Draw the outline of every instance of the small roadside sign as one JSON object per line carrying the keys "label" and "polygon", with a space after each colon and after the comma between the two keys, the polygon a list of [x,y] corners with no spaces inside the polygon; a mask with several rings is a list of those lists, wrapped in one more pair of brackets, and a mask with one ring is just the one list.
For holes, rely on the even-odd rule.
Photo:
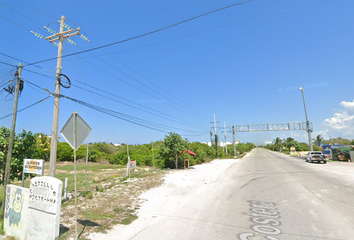
{"label": "small roadside sign", "polygon": [[44,160],[32,159],[24,159],[24,173],[32,174],[43,175],[44,169]]}
{"label": "small roadside sign", "polygon": [[24,181],[25,173],[30,174],[35,174],[43,176],[44,174],[44,160],[34,159],[24,159],[23,165],[22,180],[22,187],[24,187]]}
{"label": "small roadside sign", "polygon": [[130,160],[130,165],[132,168],[136,168],[136,160],[132,160],[131,162]]}

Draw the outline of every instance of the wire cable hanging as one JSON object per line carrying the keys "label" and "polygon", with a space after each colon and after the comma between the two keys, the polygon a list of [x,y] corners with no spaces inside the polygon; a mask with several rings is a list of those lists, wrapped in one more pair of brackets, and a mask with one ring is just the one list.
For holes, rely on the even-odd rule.
{"label": "wire cable hanging", "polygon": [[[245,1],[236,3],[220,8],[201,14],[198,15],[188,19],[183,20],[165,27],[160,28],[149,32],[132,37],[122,40],[108,44],[93,48],[62,56],[62,58],[63,58],[80,54],[108,47],[126,42],[133,40],[153,34],[162,31],[185,23],[202,17],[213,13],[227,9],[233,7],[254,1],[255,0],[247,0]],[[51,58],[35,62],[29,64],[27,65],[31,65],[49,61],[58,59],[57,58],[56,56],[55,58]]]}
{"label": "wire cable hanging", "polygon": [[[44,101],[52,96],[52,94],[48,96],[47,97],[40,100],[32,104],[17,111],[17,113],[21,112],[25,110],[38,104],[39,103],[43,102]],[[8,117],[12,116],[12,113],[9,114],[4,116],[0,118],[0,120],[1,120]]]}

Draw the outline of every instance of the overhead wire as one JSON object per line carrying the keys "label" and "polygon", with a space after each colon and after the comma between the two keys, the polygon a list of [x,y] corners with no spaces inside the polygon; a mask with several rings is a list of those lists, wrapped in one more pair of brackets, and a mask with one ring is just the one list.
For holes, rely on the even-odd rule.
{"label": "overhead wire", "polygon": [[[254,1],[255,0],[248,0],[236,3],[223,7],[213,10],[207,12],[178,22],[149,32],[132,37],[122,40],[108,44],[77,52],[71,54],[63,55],[62,58],[63,58],[80,54],[89,52],[108,47],[126,42],[133,40],[153,34],[171,28],[202,17],[210,14],[230,8],[247,3]],[[35,62],[29,64],[27,65],[31,65],[45,62],[53,60],[57,60],[56,56],[55,58],[51,58]]]}
{"label": "overhead wire", "polygon": [[[167,114],[165,114],[159,111],[146,107],[145,108],[152,110],[150,111],[149,111],[133,105],[131,104],[125,103],[121,101],[108,97],[102,94],[97,93],[92,91],[78,86],[73,84],[73,86],[92,93],[94,94],[108,99],[122,104],[139,110],[165,119],[168,120],[182,124],[187,125],[194,127],[200,127],[197,125],[193,126],[192,124],[186,124],[186,122],[182,122],[175,119],[171,116]],[[126,100],[126,101],[127,101],[134,103],[128,100]],[[166,117],[166,116],[170,116],[171,117]],[[114,95],[112,94],[108,93],[111,95]]]}
{"label": "overhead wire", "polygon": [[[117,135],[114,130],[113,128],[106,117],[105,115],[105,119],[109,126],[112,131],[112,132],[116,138],[118,144],[119,141],[120,142]],[[99,127],[92,118],[90,118],[91,120],[94,124],[108,142],[108,139],[101,129]],[[76,65],[79,70],[79,71],[82,76],[85,81],[86,79],[78,64],[76,60],[74,59]],[[93,96],[96,102],[97,105],[98,103],[98,102],[94,94]],[[68,51],[70,51],[70,49],[68,46]],[[86,115],[90,116],[89,114]]]}
{"label": "overhead wire", "polygon": [[[135,117],[122,113],[112,110],[94,105],[74,98],[61,94],[58,96],[75,102],[93,109],[107,114],[129,122],[155,130],[162,132],[166,132],[166,130],[161,130],[164,129],[176,129],[182,131],[191,132],[191,130],[183,129],[153,122],[142,119]],[[45,91],[46,91],[52,95],[56,95],[48,90],[35,84],[30,81],[27,80],[28,83],[33,85]]]}
{"label": "overhead wire", "polygon": [[19,27],[24,29],[25,30],[30,32],[32,30],[29,30],[29,29],[22,26],[9,19],[2,16],[0,16],[2,18],[6,20]]}
{"label": "overhead wire", "polygon": [[[12,8],[9,6],[0,1],[0,5],[1,4],[6,7],[10,9],[18,14],[31,21],[35,23],[40,26],[42,26],[41,24],[36,21],[25,15],[13,8]],[[43,30],[40,31],[44,32]]]}
{"label": "overhead wire", "polygon": [[[166,118],[170,120],[171,121],[178,122],[182,124],[187,125],[194,127],[201,128],[199,129],[204,129],[204,128],[197,125],[178,118],[177,117],[173,117],[167,114],[151,108],[133,102],[127,99],[120,97],[117,95],[113,94],[101,89],[94,87],[90,85],[77,80],[73,80],[79,83],[90,87],[97,90],[111,95],[119,98],[136,105],[140,106],[141,107],[136,107],[129,104],[118,101],[103,95],[81,87],[73,84],[76,87],[81,89],[106,98],[129,106],[140,110],[146,112],[150,112],[141,108],[145,108],[148,109],[154,112],[153,114],[166,119]],[[54,78],[51,76],[45,75],[25,68],[23,70],[48,78]],[[22,62],[27,62],[20,59],[1,53],[0,54]],[[34,65],[35,66],[41,68],[40,66]],[[160,113],[161,114],[156,114],[156,113]],[[165,117],[168,116],[170,117]]]}
{"label": "overhead wire", "polygon": [[[135,86],[127,81],[126,81],[114,74],[100,67],[99,66],[79,57],[81,59],[91,65],[106,73],[115,78],[121,81],[122,81],[127,84],[152,97],[156,99],[158,99],[155,95],[151,94],[144,90],[136,86]],[[188,112],[187,113],[186,109],[181,108],[173,105],[169,103],[165,103],[181,111],[186,113],[201,117],[193,112],[190,111]],[[111,67],[117,69],[116,67],[108,63],[101,59],[99,59],[109,65]],[[145,83],[144,86],[146,86]]]}
{"label": "overhead wire", "polygon": [[[110,112],[110,114],[107,114],[112,116],[115,115],[113,114],[121,116],[119,118],[123,120],[127,119],[132,123],[140,123],[137,125],[142,125],[146,126],[151,125],[155,126],[154,129],[156,130],[157,127],[161,128],[166,129],[176,129],[182,131],[191,132],[196,132],[192,130],[191,130],[174,127],[149,121],[135,117],[125,114],[112,110],[94,105],[77,99],[71,98],[71,97],[60,94],[59,96],[70,100],[78,103],[82,105],[87,106],[96,110],[102,109],[100,111],[105,113],[106,112]],[[28,83],[41,89],[53,95],[55,95],[55,94],[49,91],[49,90],[39,86],[40,85],[35,84],[30,81],[26,80]],[[201,131],[196,131],[198,132],[203,132]],[[162,131],[160,128],[159,132],[160,130]]]}
{"label": "overhead wire", "polygon": [[1,64],[7,65],[13,67],[17,67],[17,66],[4,62],[0,61]]}
{"label": "overhead wire", "polygon": [[58,20],[56,18],[46,12],[35,5],[30,2],[31,1],[26,0],[25,1],[40,11],[44,13],[48,16],[54,19],[54,20]]}
{"label": "overhead wire", "polygon": [[[134,72],[149,82],[165,92],[166,93],[172,96],[179,101],[192,108],[194,110],[176,108],[185,112],[185,110],[189,111],[189,114],[198,115],[196,116],[200,117],[207,119],[210,119],[205,115],[200,112],[200,111],[183,102],[183,101],[179,99],[170,93],[166,91],[156,84],[145,77],[144,76],[125,64],[121,61],[116,58],[102,49],[101,50],[101,51],[105,52],[112,58],[118,62]],[[123,74],[137,82],[147,88],[165,98],[173,102],[177,105],[181,106],[182,105],[169,97],[153,89],[152,88],[133,77],[115,67],[115,66],[108,63],[97,56],[93,55],[95,54],[89,53],[98,59],[109,65],[109,66],[114,68]],[[174,107],[176,107],[172,105],[168,103],[166,103],[169,105]],[[157,98],[154,96],[153,96],[153,97]],[[199,112],[201,113],[197,113],[197,112]]]}
{"label": "overhead wire", "polygon": [[[51,97],[53,95],[51,95],[47,96],[47,97],[40,100],[30,105],[18,110],[17,113],[21,112],[40,103]],[[9,113],[11,114],[8,114],[2,117],[0,117],[0,121],[1,120],[5,118],[9,117],[13,115],[13,113]]]}
{"label": "overhead wire", "polygon": [[[18,58],[11,56],[7,54],[3,53],[0,52],[0,55],[2,55],[8,58],[10,58],[17,61],[24,63],[29,63],[26,61],[24,61]],[[55,71],[50,70],[37,65],[33,65],[30,67],[35,67],[43,70],[48,72],[55,73]],[[53,77],[38,73],[39,72],[35,72],[27,69],[28,68],[23,68],[24,71],[26,71],[34,73],[38,75],[41,75],[45,77],[53,78]]]}
{"label": "overhead wire", "polygon": [[[168,92],[164,89],[150,80],[146,77],[121,61],[116,58],[112,55],[108,53],[108,55],[126,67],[132,71],[137,74],[144,79],[158,88],[169,95],[170,95],[174,98],[186,105],[186,106],[192,108],[196,113],[196,111],[200,113],[200,114],[208,119],[209,119],[206,115],[197,109],[193,107],[189,104],[185,103],[185,102],[178,98],[174,95]],[[160,93],[159,94],[167,99],[176,103],[175,101],[167,96]],[[101,50],[105,52],[103,49]]]}
{"label": "overhead wire", "polygon": [[[204,14],[199,15],[195,17],[185,21],[183,22],[189,21],[196,18],[212,13],[218,11],[237,5],[247,2],[249,1],[244,1],[246,2],[238,3],[234,4],[226,7],[214,10]],[[29,3],[33,6],[37,8],[39,10],[46,14],[54,19],[55,19],[55,18],[44,11],[37,7],[33,4],[26,0]],[[323,1],[326,2],[331,1],[333,0],[329,0],[327,1]],[[284,10],[287,11],[293,10],[291,9],[289,10]],[[24,16],[23,14],[22,14],[17,11],[20,14]],[[301,8],[302,7],[299,7],[295,9]],[[181,22],[177,24],[180,24],[184,21]],[[38,24],[35,20],[34,22]],[[29,19],[31,18],[26,17]],[[172,24],[170,27],[173,26]],[[120,60],[115,59],[118,61]],[[151,82],[151,83],[155,84],[152,82]],[[70,21],[72,22],[71,19]],[[74,21],[73,23],[75,24]],[[100,48],[102,47],[97,47]],[[282,12],[284,12],[283,10]],[[94,49],[96,49],[95,47]]]}
{"label": "overhead wire", "polygon": [[[172,130],[170,128],[175,129],[179,129],[178,128],[168,126],[144,120],[137,118],[124,114],[105,108],[99,107],[89,103],[76,99],[60,94],[60,96],[69,100],[73,101],[82,105],[101,112],[112,116],[131,123],[147,128],[161,132],[168,133],[169,133],[169,131],[163,130],[160,128]],[[184,131],[188,131],[189,133],[189,130],[180,129],[178,130]],[[154,127],[151,126],[153,125]]]}

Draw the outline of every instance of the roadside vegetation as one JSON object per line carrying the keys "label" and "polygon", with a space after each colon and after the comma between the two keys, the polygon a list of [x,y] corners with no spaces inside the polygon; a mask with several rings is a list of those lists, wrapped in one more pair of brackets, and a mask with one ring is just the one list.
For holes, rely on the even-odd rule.
{"label": "roadside vegetation", "polygon": [[[88,169],[86,189],[85,188],[85,176],[87,145],[82,145],[76,153],[77,161],[78,216],[80,239],[84,239],[91,231],[106,231],[116,224],[129,224],[137,218],[135,212],[145,200],[138,197],[142,192],[162,184],[164,174],[170,169],[183,168],[183,160],[189,158],[190,166],[207,162],[215,159],[216,153],[215,145],[211,146],[198,142],[190,142],[179,135],[171,132],[161,141],[147,144],[127,145],[123,143],[116,146],[112,143],[90,143],[88,154]],[[51,138],[43,134],[24,130],[15,136],[12,158],[10,184],[21,185],[23,162],[24,158],[45,160],[45,176],[48,172]],[[57,154],[56,177],[64,182],[68,177],[68,198],[62,201],[60,240],[68,239],[74,235],[74,167],[73,162],[74,152],[67,142],[58,142]],[[4,183],[3,174],[5,170],[5,165],[9,141],[10,130],[4,127],[0,127],[0,157],[1,183]],[[234,158],[234,147],[230,144],[227,148],[218,147],[218,158]],[[131,170],[131,179],[127,182],[126,167],[128,159],[128,146],[130,159],[136,160],[138,172]],[[237,153],[240,158],[247,152],[253,149],[255,145],[251,143],[239,143],[237,147]],[[24,187],[29,187],[30,177],[36,177],[27,175]],[[3,185],[0,189],[0,203],[3,198]],[[189,150],[197,155],[190,155],[184,150]]]}
{"label": "roadside vegetation", "polygon": [[[297,141],[293,138],[289,137],[285,139],[282,139],[278,137],[273,140],[271,144],[263,145],[264,148],[269,149],[273,151],[280,151],[284,153],[289,154],[291,149],[289,148],[294,147],[297,152],[304,151],[310,151],[310,148],[307,142],[299,142]],[[321,151],[321,149],[320,145],[354,145],[354,139],[352,140],[347,139],[339,137],[337,138],[324,139],[321,135],[317,135],[316,138],[312,139],[312,146],[314,151]]]}

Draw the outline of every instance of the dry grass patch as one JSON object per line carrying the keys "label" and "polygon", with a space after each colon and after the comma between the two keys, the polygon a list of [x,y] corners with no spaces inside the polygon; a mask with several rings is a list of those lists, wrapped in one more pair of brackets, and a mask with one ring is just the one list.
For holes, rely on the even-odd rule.
{"label": "dry grass patch", "polygon": [[[163,180],[164,172],[160,171],[155,172],[151,171],[141,171],[137,173],[132,173],[130,181],[122,174],[114,174],[114,175],[102,180],[98,183],[91,184],[86,192],[81,191],[78,200],[78,228],[80,232],[80,239],[84,239],[93,231],[105,232],[117,224],[129,224],[137,218],[136,211],[145,200],[137,197],[145,191],[158,186],[162,184]],[[67,239],[74,236],[75,232],[75,212],[74,208],[75,202],[74,198],[62,203],[61,224],[69,230],[68,233],[62,233],[61,239]]]}

